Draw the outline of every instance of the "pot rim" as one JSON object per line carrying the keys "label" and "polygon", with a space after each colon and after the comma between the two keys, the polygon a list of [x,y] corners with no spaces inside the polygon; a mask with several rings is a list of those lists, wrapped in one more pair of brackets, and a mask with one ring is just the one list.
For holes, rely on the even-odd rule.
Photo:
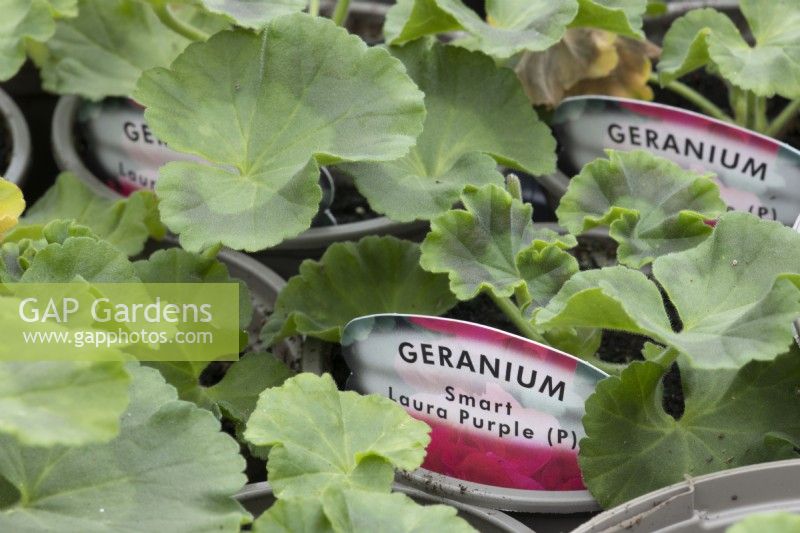
{"label": "pot rim", "polygon": [[756,464],[727,470],[696,477],[688,477],[683,481],[641,496],[604,512],[575,529],[573,533],[597,533],[614,529],[632,529],[636,531],[656,531],[686,522],[690,526],[694,521],[713,520],[716,527],[730,526],[730,519],[740,519],[750,514],[774,511],[788,508],[800,513],[800,492],[795,481],[800,470],[800,458]]}
{"label": "pot rim", "polygon": [[20,186],[24,184],[26,176],[32,160],[32,149],[30,132],[23,113],[9,95],[0,88],[0,112],[9,130],[12,145],[10,163],[3,177],[7,180]]}
{"label": "pot rim", "polygon": [[479,484],[440,474],[423,468],[410,472],[398,472],[397,478],[417,488],[432,491],[449,499],[471,505],[483,506],[505,511],[557,514],[568,514],[600,511],[601,507],[588,490],[568,491],[540,491],[495,487]]}
{"label": "pot rim", "polygon": [[[82,98],[74,95],[60,97],[53,115],[51,140],[53,149],[53,155],[60,170],[73,172],[77,176],[96,193],[109,199],[122,199],[120,195],[107,186],[86,166],[77,150],[73,134],[73,123]],[[268,253],[277,251],[315,249],[326,246],[333,242],[355,240],[370,235],[398,234],[409,233],[427,226],[428,221],[402,222],[395,222],[384,216],[373,219],[333,226],[310,228],[298,236],[284,241],[278,245],[262,252]]]}
{"label": "pot rim", "polygon": [[[501,529],[510,533],[534,533],[529,527],[508,515],[500,511],[490,509],[479,506],[452,500],[439,496],[430,494],[421,490],[398,483],[393,483],[393,491],[403,493],[410,497],[421,499],[434,504],[443,504],[451,506],[465,513],[470,514]],[[274,494],[268,481],[245,485],[234,497],[240,502]]]}

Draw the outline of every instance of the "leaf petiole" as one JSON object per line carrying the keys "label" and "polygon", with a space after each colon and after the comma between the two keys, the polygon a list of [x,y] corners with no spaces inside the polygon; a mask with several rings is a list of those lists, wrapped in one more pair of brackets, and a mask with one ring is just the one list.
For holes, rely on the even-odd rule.
{"label": "leaf petiole", "polygon": [[319,15],[320,7],[320,0],[310,0],[309,9],[309,14],[313,16],[317,16]]}
{"label": "leaf petiole", "polygon": [[496,296],[493,291],[485,291],[497,306],[518,329],[522,335],[529,339],[539,342],[546,342],[543,338],[523,315],[511,298]]}
{"label": "leaf petiole", "polygon": [[765,134],[772,137],[777,138],[781,137],[792,120],[795,119],[800,111],[800,98],[798,98],[789,103],[782,111],[769,125],[765,130]]}
{"label": "leaf petiole", "polygon": [[[712,102],[690,87],[678,81],[674,81],[662,86],[662,87],[686,99],[706,114],[723,121],[733,123],[734,119]],[[651,73],[649,81],[654,84],[660,84],[657,74]]]}
{"label": "leaf petiole", "polygon": [[350,0],[338,0],[335,7],[332,17],[332,19],[337,25],[342,26],[346,19],[349,11]]}
{"label": "leaf petiole", "polygon": [[170,29],[192,41],[204,41],[208,39],[210,35],[179,19],[175,15],[170,9],[167,2],[158,2],[153,4],[153,8],[161,22]]}

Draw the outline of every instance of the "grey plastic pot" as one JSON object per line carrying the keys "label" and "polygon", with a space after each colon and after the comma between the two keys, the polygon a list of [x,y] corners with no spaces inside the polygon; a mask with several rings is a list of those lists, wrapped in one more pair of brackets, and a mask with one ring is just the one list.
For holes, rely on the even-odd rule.
{"label": "grey plastic pot", "polygon": [[[369,235],[392,235],[402,238],[421,239],[427,231],[428,224],[423,222],[409,223],[400,223],[392,221],[384,216],[370,220],[334,226],[312,228],[297,237],[285,241],[278,246],[267,251],[254,254],[257,259],[273,269],[284,277],[290,277],[296,273],[301,262],[307,258],[318,259],[331,243],[343,241],[356,240]],[[52,126],[52,141],[54,158],[60,169],[73,172],[96,193],[109,198],[122,198],[119,194],[104,184],[102,180],[89,169],[78,147],[75,134],[76,117],[82,101],[73,95],[60,98],[54,114]]]}
{"label": "grey plastic pot", "polygon": [[31,141],[29,129],[23,114],[7,93],[0,89],[0,119],[3,123],[0,127],[0,135],[6,129],[10,137],[11,147],[11,155],[8,167],[4,169],[0,168],[0,176],[11,182],[21,186],[25,180],[31,161]]}
{"label": "grey plastic pot", "polygon": [[780,511],[800,513],[800,459],[754,465],[725,471],[688,480],[643,496],[601,514],[577,529],[573,533],[596,533],[610,531],[625,531],[633,533],[680,532],[723,532],[729,527],[751,514]]}
{"label": "grey plastic pot", "polygon": [[[533,533],[529,528],[504,513],[449,500],[422,492],[396,483],[393,490],[404,493],[420,504],[445,504],[456,508],[459,516],[471,524],[474,528],[483,533]],[[236,499],[254,516],[258,516],[271,506],[275,501],[270,484],[265,482],[248,485],[236,495]]]}

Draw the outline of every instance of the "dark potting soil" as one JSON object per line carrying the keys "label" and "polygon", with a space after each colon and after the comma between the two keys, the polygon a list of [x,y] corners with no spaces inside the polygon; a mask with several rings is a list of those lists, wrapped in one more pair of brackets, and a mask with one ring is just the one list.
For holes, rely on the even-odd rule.
{"label": "dark potting soil", "polygon": [[366,199],[361,195],[353,184],[337,180],[333,203],[330,209],[336,219],[338,224],[357,222],[373,219],[381,216],[371,209]]}

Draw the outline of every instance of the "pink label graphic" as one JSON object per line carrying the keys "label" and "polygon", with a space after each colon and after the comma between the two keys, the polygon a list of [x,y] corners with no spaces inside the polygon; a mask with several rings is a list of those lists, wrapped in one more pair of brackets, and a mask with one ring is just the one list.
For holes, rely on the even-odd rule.
{"label": "pink label graphic", "polygon": [[559,165],[568,175],[574,175],[586,164],[599,157],[604,157],[606,149],[626,150],[643,149],[671,160],[684,167],[698,172],[715,174],[723,197],[731,209],[748,211],[755,215],[791,225],[800,210],[800,151],[766,136],[696,113],[664,105],[620,98],[591,96],[566,99],[558,108],[553,119],[553,124],[561,149]]}
{"label": "pink label graphic", "polygon": [[532,490],[567,491],[584,489],[577,461],[578,445],[584,434],[581,422],[585,401],[605,373],[569,355],[546,346],[490,327],[451,319],[411,315],[388,314],[363,317],[351,321],[345,328],[342,342],[345,358],[352,372],[347,387],[366,394],[375,393],[388,397],[402,406],[414,417],[423,420],[432,427],[432,439],[423,468],[462,480],[494,487]]}

